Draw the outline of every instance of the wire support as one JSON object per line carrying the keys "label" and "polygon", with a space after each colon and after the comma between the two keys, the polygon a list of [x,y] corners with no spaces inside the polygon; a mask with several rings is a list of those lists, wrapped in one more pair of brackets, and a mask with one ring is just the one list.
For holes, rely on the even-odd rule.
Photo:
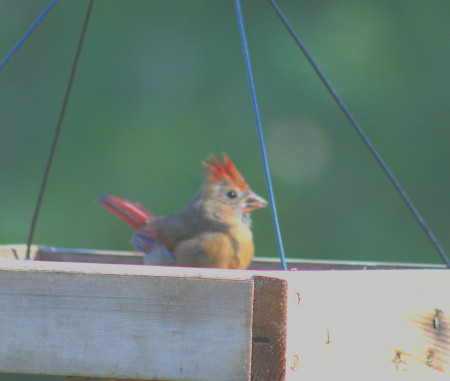
{"label": "wire support", "polygon": [[6,56],[0,64],[0,71],[5,67],[8,62],[22,45],[28,38],[40,23],[50,11],[56,3],[59,0],[52,0],[49,4],[26,32]]}
{"label": "wire support", "polygon": [[30,250],[39,213],[42,203],[52,164],[60,134],[65,114],[69,100],[82,49],[85,38],[94,0],[90,0],[88,5],[84,22],[81,32],[69,78],[65,94],[60,113],[49,154],[37,199],[31,223],[27,243],[26,260],[30,259]]}
{"label": "wire support", "polygon": [[287,266],[280,227],[278,217],[274,193],[271,178],[267,155],[259,109],[257,99],[252,70],[246,35],[241,7],[240,0],[235,0],[235,5],[241,40],[244,58],[250,90],[257,129],[260,147],[267,186],[271,208],[276,237],[281,263],[283,270],[288,270]]}
{"label": "wire support", "polygon": [[269,0],[272,7],[298,46],[301,50],[312,67],[328,91],[370,151],[399,194],[438,252],[444,263],[450,268],[450,261],[441,245],[401,185],[374,146],[363,130],[331,84],[325,76],[315,61],[298,35],[290,24],[286,17],[274,0]]}

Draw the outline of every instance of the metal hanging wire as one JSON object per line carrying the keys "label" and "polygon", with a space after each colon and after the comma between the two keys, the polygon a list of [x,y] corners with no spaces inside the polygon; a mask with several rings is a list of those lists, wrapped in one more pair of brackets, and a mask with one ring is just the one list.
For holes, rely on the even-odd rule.
{"label": "metal hanging wire", "polygon": [[269,0],[272,7],[310,64],[330,94],[338,105],[365,144],[391,182],[426,234],[438,252],[445,264],[450,268],[450,261],[441,245],[403,188],[395,176],[376,149],[357,121],[319,67],[296,32],[290,24],[286,17],[274,0]]}
{"label": "metal hanging wire", "polygon": [[62,126],[67,106],[69,101],[72,88],[78,65],[90,18],[92,11],[94,0],[90,0],[88,5],[84,22],[81,32],[78,44],[65,93],[65,94],[56,128],[54,134],[42,180],[31,223],[27,241],[26,260],[30,259],[30,250],[34,235],[36,225],[43,199],[49,175],[53,161]]}
{"label": "metal hanging wire", "polygon": [[264,137],[262,128],[262,124],[259,109],[254,82],[252,69],[248,47],[240,1],[241,0],[235,0],[235,5],[240,34],[243,53],[249,84],[255,118],[263,164],[270,203],[271,207],[272,215],[276,237],[280,259],[283,270],[288,270],[287,266],[283,243],[276,205],[275,197],[272,184]]}
{"label": "metal hanging wire", "polygon": [[[268,0],[272,7],[324,85],[374,157],[420,225],[438,252],[445,264],[450,268],[450,261],[442,247],[425,221],[396,178],[363,130],[319,67],[275,1],[276,0]],[[244,24],[240,0],[235,0],[235,6],[244,58],[250,90],[263,164],[266,180],[277,242],[282,267],[286,270],[287,266],[280,226],[277,211],[275,197],[273,189],[258,103],[256,93]],[[28,236],[26,259],[30,258],[30,250],[39,213],[56,149],[78,64],[92,10],[94,0],[90,0],[87,9],[85,18],[74,59],[60,113],[49,154],[34,211]],[[0,70],[2,70],[17,51],[23,44],[57,2],[57,0],[52,0],[23,36],[0,63]]]}
{"label": "metal hanging wire", "polygon": [[58,0],[52,0],[49,4],[33,23],[29,29],[25,33],[22,37],[15,45],[0,63],[0,72],[4,68],[9,61],[17,51],[30,36],[32,33],[54,6]]}

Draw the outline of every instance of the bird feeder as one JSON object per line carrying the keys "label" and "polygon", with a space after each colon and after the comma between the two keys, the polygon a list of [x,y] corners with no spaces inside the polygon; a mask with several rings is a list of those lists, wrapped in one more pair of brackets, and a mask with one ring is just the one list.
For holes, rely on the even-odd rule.
{"label": "bird feeder", "polygon": [[274,270],[278,265],[275,260],[255,259],[250,270],[234,270],[141,266],[142,255],[138,253],[67,250],[35,246],[32,250],[32,260],[22,260],[26,246],[3,246],[0,251],[1,327],[0,355],[2,372],[59,375],[73,381],[114,379],[141,380],[243,380],[324,380],[334,378],[353,380],[446,380],[450,374],[449,334],[450,324],[450,272],[437,265],[385,264],[360,262],[288,261],[291,271]]}

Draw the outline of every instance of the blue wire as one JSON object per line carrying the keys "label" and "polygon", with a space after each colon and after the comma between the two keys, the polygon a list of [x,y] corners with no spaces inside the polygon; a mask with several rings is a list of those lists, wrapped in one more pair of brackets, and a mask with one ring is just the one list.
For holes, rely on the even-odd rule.
{"label": "blue wire", "polygon": [[281,263],[283,270],[288,270],[284,251],[282,238],[280,229],[272,184],[265,145],[256,93],[254,83],[253,76],[247,42],[244,26],[243,18],[241,9],[240,0],[235,0],[235,4],[240,33],[243,52],[247,73],[250,89],[259,140],[263,163],[266,180],[274,225]]}
{"label": "blue wire", "polygon": [[7,55],[0,64],[0,72],[3,68],[12,57],[31,34],[34,30],[47,14],[53,7],[57,1],[58,0],[52,0],[50,3],[44,10],[38,18],[37,18],[29,29],[16,44]]}

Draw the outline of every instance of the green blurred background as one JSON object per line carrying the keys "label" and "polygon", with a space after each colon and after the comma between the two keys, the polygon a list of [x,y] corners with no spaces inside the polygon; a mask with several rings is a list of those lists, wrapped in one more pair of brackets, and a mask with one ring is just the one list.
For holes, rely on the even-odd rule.
{"label": "green blurred background", "polygon": [[[100,194],[111,194],[137,200],[157,214],[167,214],[186,204],[202,182],[200,163],[211,153],[228,152],[257,194],[267,196],[265,181],[234,9],[233,1],[97,0],[94,9],[35,236],[35,243],[60,247],[129,250],[130,227],[94,203]],[[266,1],[243,0],[243,9],[284,243],[288,257],[385,261],[440,262],[438,255],[410,213],[313,72]],[[450,135],[448,98],[449,78],[448,12],[450,3],[446,0],[403,2],[358,0],[322,1],[279,0],[282,7],[320,65],[392,169],[445,248],[450,251],[449,220],[450,213],[449,190]],[[33,210],[88,1],[60,1],[0,74],[0,208],[3,218],[0,234],[1,244],[25,243]],[[50,1],[46,0],[0,0],[0,50],[2,58]],[[257,256],[278,256],[270,210],[266,208],[253,214]]]}
{"label": "green blurred background", "polygon": [[[267,197],[263,169],[232,1],[97,0],[94,9],[35,237],[35,243],[60,247],[129,250],[130,228],[94,203],[100,194],[111,194],[138,200],[157,214],[168,214],[185,204],[201,184],[200,163],[211,153],[228,152],[255,191]],[[243,8],[284,243],[288,257],[352,260],[429,262],[440,263],[439,256],[317,78],[266,1],[243,0]],[[448,97],[449,79],[448,17],[450,4],[447,0],[397,2],[364,0],[328,1],[279,0],[281,6],[321,66],[409,194],[445,248],[449,251],[450,138]],[[0,231],[0,244],[25,243],[33,210],[88,1],[61,1],[0,74],[0,208],[3,218]],[[0,0],[0,54],[3,58],[50,0]],[[258,256],[277,257],[277,251],[270,209],[254,212],[254,230]],[[35,380],[39,377],[13,375],[3,379]]]}

